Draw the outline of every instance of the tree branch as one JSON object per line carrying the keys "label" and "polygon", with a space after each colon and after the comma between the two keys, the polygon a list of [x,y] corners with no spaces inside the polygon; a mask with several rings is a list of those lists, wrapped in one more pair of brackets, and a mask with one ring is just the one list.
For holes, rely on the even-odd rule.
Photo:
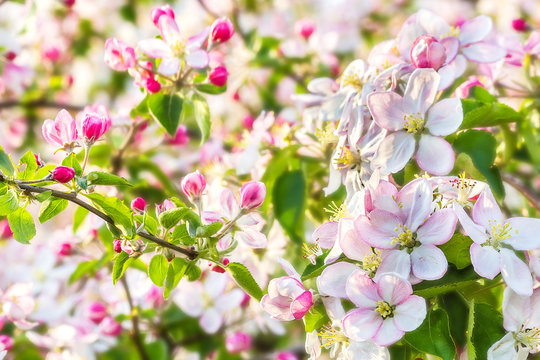
{"label": "tree branch", "polygon": [[537,211],[540,211],[540,196],[526,185],[523,181],[516,177],[507,173],[501,173],[501,176],[504,181],[505,182],[510,185],[523,195]]}
{"label": "tree branch", "polygon": [[139,318],[138,313],[134,310],[134,306],[131,294],[126,278],[122,277],[120,280],[124,288],[130,309],[131,313],[131,320],[133,328],[132,339],[142,360],[151,360],[147,353],[143,343],[141,339],[141,335],[139,325]]}
{"label": "tree branch", "polygon": [[[86,202],[77,197],[76,193],[72,192],[68,193],[43,187],[41,187],[25,184],[18,184],[18,187],[29,193],[43,193],[51,190],[51,196],[64,199],[74,203],[82,207],[96,215],[117,229],[116,225],[112,219],[107,215]],[[171,249],[186,256],[192,260],[199,256],[197,251],[180,247],[170,243],[162,239],[148,233],[142,231],[137,233],[137,235],[159,245]],[[3,177],[0,177],[0,182],[4,181]]]}
{"label": "tree branch", "polygon": [[13,100],[9,100],[0,102],[0,110],[15,107],[45,108],[51,108],[64,109],[74,111],[80,111],[84,109],[84,106],[76,105],[65,103],[60,103],[52,101],[45,99],[38,99],[36,100],[27,101]]}

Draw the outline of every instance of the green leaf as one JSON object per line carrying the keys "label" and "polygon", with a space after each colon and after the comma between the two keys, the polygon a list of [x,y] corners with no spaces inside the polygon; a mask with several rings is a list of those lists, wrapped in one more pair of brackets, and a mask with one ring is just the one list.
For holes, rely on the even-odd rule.
{"label": "green leaf", "polygon": [[40,209],[39,218],[38,218],[40,223],[44,223],[60,213],[67,208],[68,204],[68,200],[54,197],[51,197],[44,202],[43,202]]}
{"label": "green leaf", "polygon": [[191,222],[196,226],[200,225],[200,221],[197,214],[192,211],[191,209],[187,208],[176,208],[169,210],[165,211],[159,215],[158,220],[161,225],[166,229],[170,229],[177,225],[180,220],[187,220]]}
{"label": "green leaf", "polygon": [[43,202],[49,199],[52,195],[52,191],[50,190],[49,190],[42,193],[36,195],[35,197],[39,202]]}
{"label": "green leaf", "polygon": [[155,235],[157,234],[158,228],[158,224],[156,220],[148,214],[147,213],[146,218],[142,215],[138,214],[134,216],[134,219],[140,224],[142,224],[144,218],[145,228],[150,234]]}
{"label": "green leaf", "polygon": [[2,195],[0,195],[0,216],[5,216],[10,214],[14,212],[18,207],[18,200],[17,195],[13,189],[9,189]]}
{"label": "green leaf", "polygon": [[137,106],[132,109],[130,113],[130,117],[134,119],[138,116],[142,117],[143,118],[149,118],[150,116],[149,110],[148,107],[148,96],[146,96]]}
{"label": "green leaf", "polygon": [[115,284],[116,286],[117,281],[121,278],[126,270],[133,261],[133,258],[130,258],[128,254],[125,252],[120,252],[115,258],[115,259],[113,267],[112,276],[113,284]]}
{"label": "green leaf", "polygon": [[169,265],[165,281],[164,298],[167,299],[170,293],[178,284],[186,272],[187,268],[192,264],[186,260],[182,258],[174,258],[169,264]]}
{"label": "green leaf", "polygon": [[480,278],[471,266],[462,270],[457,270],[453,265],[449,265],[448,270],[442,279],[431,281],[424,281],[413,286],[414,293],[425,298],[429,298],[435,296],[449,292],[468,285],[474,282]]}
{"label": "green leaf", "polygon": [[34,154],[29,150],[20,160],[19,162],[17,178],[29,180],[33,178],[38,168],[38,165]]}
{"label": "green leaf", "polygon": [[477,303],[473,300],[470,305],[468,329],[468,342],[467,340],[468,356],[468,360],[487,360],[487,351],[494,343],[502,338],[506,332],[503,327],[503,320],[501,314],[488,304]]}
{"label": "green leaf", "polygon": [[191,237],[187,229],[187,228],[186,224],[180,224],[174,228],[172,235],[172,239],[175,244],[177,244],[181,243],[185,245],[191,245],[195,243],[195,238]]}
{"label": "green leaf", "polygon": [[465,268],[471,264],[470,255],[470,248],[472,241],[469,237],[464,235],[460,233],[455,233],[449,241],[444,244],[440,245],[439,247],[444,253],[448,261],[456,266],[456,268],[460,270]]}
{"label": "green leaf", "polygon": [[324,305],[322,303],[312,307],[304,316],[305,325],[305,329],[306,333],[310,333],[314,330],[318,329],[326,324],[330,322],[330,320],[326,312]]}
{"label": "green leaf", "polygon": [[159,339],[155,341],[150,343],[145,344],[145,349],[150,359],[155,360],[167,360],[169,359],[167,346],[164,340]]}
{"label": "green leaf", "polygon": [[207,102],[202,96],[196,94],[192,96],[193,110],[193,114],[198,126],[201,133],[201,144],[206,142],[210,134],[211,123],[210,118],[210,114]]}
{"label": "green leaf", "polygon": [[204,225],[197,228],[196,232],[196,236],[199,237],[210,237],[217,233],[222,227],[223,223],[217,221],[208,225]]}
{"label": "green leaf", "polygon": [[[328,265],[324,263],[325,256],[326,257],[329,252],[329,249],[322,253],[324,254],[319,256],[316,259],[316,264],[309,263],[304,270],[301,276],[302,281],[305,281],[312,278],[319,276],[327,266]],[[335,261],[337,262],[341,261],[339,259]]]}
{"label": "green leaf", "polygon": [[273,197],[272,195],[275,216],[283,228],[292,239],[299,244],[303,243],[304,233],[304,212],[306,200],[306,183],[302,171],[298,170],[288,171],[277,178],[273,189]]}
{"label": "green leaf", "polygon": [[493,135],[487,131],[479,130],[468,130],[459,134],[453,142],[454,149],[459,153],[465,153],[471,157],[474,165],[485,178],[493,191],[498,197],[503,198],[505,193],[504,187],[502,181],[498,168],[494,164],[496,153],[497,142]]}
{"label": "green leaf", "polygon": [[148,106],[150,113],[155,120],[163,126],[170,136],[174,137],[180,122],[180,117],[182,112],[183,100],[177,94],[169,94],[157,93],[148,96]]}
{"label": "green leaf", "polygon": [[12,176],[15,170],[14,167],[13,163],[9,155],[5,153],[2,147],[0,145],[0,172],[4,173],[5,175]]}
{"label": "green leaf", "polygon": [[168,270],[168,261],[166,257],[162,255],[155,255],[150,261],[148,269],[148,274],[153,283],[158,286],[163,286]]}
{"label": "green leaf", "polygon": [[225,268],[233,277],[239,286],[248,294],[254,298],[258,301],[260,301],[263,295],[263,292],[257,283],[252,276],[250,272],[243,264],[233,262],[228,264]]}
{"label": "green leaf", "polygon": [[79,162],[76,157],[76,153],[72,153],[63,160],[61,165],[64,166],[72,168],[77,176],[81,176],[82,174],[82,168]]}
{"label": "green leaf", "polygon": [[72,284],[87,275],[90,277],[92,277],[104,266],[109,262],[112,257],[111,253],[106,253],[99,259],[97,259],[86,261],[81,262],[70,276],[68,280],[68,284]]}
{"label": "green leaf", "polygon": [[497,102],[491,103],[486,103],[471,99],[461,99],[462,103],[464,116],[460,129],[468,129],[494,126],[516,122],[520,122],[523,118],[521,114],[508,106]]}
{"label": "green leaf", "polygon": [[439,306],[445,310],[451,320],[450,323],[450,333],[457,346],[464,348],[466,344],[467,338],[468,316],[469,310],[467,302],[464,299],[458,292],[453,291],[449,293],[439,296],[438,301]]}
{"label": "green leaf", "polygon": [[114,222],[124,233],[130,239],[134,237],[136,230],[133,221],[133,213],[122,201],[115,197],[106,197],[98,193],[94,193],[86,195],[92,202],[97,207],[111,217]]}
{"label": "green leaf", "polygon": [[497,101],[497,99],[494,95],[490,94],[488,90],[481,86],[474,86],[469,92],[469,98],[473,98],[480,102],[485,103],[493,103]]}
{"label": "green leaf", "polygon": [[73,226],[73,233],[76,233],[79,227],[81,226],[89,212],[88,210],[82,207],[78,206],[75,211],[74,213]]}
{"label": "green leaf", "polygon": [[132,186],[129,181],[122,177],[107,173],[103,172],[93,171],[88,174],[87,177],[89,185],[102,185],[123,186]]}
{"label": "green leaf", "polygon": [[227,86],[226,85],[222,86],[218,86],[211,84],[200,84],[196,86],[196,89],[201,92],[214,95],[223,93],[227,90]]}
{"label": "green leaf", "polygon": [[9,225],[13,233],[13,237],[19,242],[25,244],[29,244],[29,242],[36,234],[36,230],[35,226],[34,221],[31,214],[27,210],[22,208],[18,208],[13,212],[8,215],[8,219]]}
{"label": "green leaf", "polygon": [[447,313],[442,309],[436,309],[428,312],[425,320],[418,328],[413,331],[406,333],[404,337],[405,341],[418,350],[424,352],[440,357],[444,360],[453,360],[455,357],[457,352],[452,338],[450,334],[449,321]]}

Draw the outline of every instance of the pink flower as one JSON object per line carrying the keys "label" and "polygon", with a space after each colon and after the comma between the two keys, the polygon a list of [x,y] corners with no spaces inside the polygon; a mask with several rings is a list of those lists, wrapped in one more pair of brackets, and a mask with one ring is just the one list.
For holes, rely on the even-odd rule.
{"label": "pink flower", "polygon": [[195,200],[200,198],[206,186],[206,181],[203,175],[202,175],[198,170],[194,172],[187,175],[182,179],[181,184],[181,188],[184,194],[192,200]]}
{"label": "pink flower", "polygon": [[294,27],[294,31],[297,36],[300,36],[306,39],[308,39],[313,33],[315,29],[315,24],[312,19],[304,18],[306,19],[301,19],[295,22]]}
{"label": "pink flower", "polygon": [[420,168],[432,174],[439,175],[444,175],[451,171],[454,165],[455,155],[452,147],[443,137],[457,131],[463,119],[463,112],[461,102],[458,98],[444,99],[433,105],[437,93],[440,76],[432,69],[417,69],[412,73],[403,96],[393,92],[374,92],[368,95],[367,100],[368,106],[375,122],[380,127],[390,132],[382,141],[373,162],[375,167],[380,167],[383,174],[394,173],[402,169],[416,152],[416,160]]}
{"label": "pink flower", "polygon": [[4,345],[3,346],[3,350],[7,350],[8,351],[12,349],[14,345],[14,339],[7,335],[0,335],[0,346]]}
{"label": "pink flower", "polygon": [[530,296],[533,291],[533,281],[528,266],[516,255],[515,251],[532,250],[540,247],[540,219],[517,217],[505,219],[489,188],[486,188],[479,197],[472,210],[472,220],[459,205],[453,207],[464,230],[473,241],[470,249],[471,261],[475,270],[479,275],[492,280],[497,274],[501,273],[504,280],[508,286],[518,294]]}
{"label": "pink flower", "polygon": [[42,133],[47,142],[54,146],[58,146],[70,154],[77,145],[78,135],[76,123],[72,116],[71,116],[67,110],[62,109],[57,115],[54,121],[49,119],[45,120],[42,127]]}
{"label": "pink flower", "polygon": [[481,63],[492,63],[502,59],[506,55],[506,51],[494,41],[489,36],[492,31],[493,24],[491,18],[485,15],[481,15],[466,21],[459,27],[459,34],[458,38],[460,43],[461,51],[470,61]]}
{"label": "pink flower", "polygon": [[243,185],[240,191],[240,206],[242,209],[250,211],[260,206],[263,202],[265,198],[266,194],[266,188],[264,183],[256,181],[249,181]]}
{"label": "pink flower", "polygon": [[131,68],[135,67],[136,61],[135,49],[131,47],[119,40],[115,38],[108,38],[105,43],[105,51],[104,60],[107,65],[112,69],[116,71],[125,71]]}
{"label": "pink flower", "polygon": [[11,238],[13,234],[9,225],[9,223],[7,219],[3,219],[1,220],[0,221],[0,239],[7,239]]}
{"label": "pink flower", "polygon": [[457,218],[452,209],[442,209],[431,213],[433,197],[431,185],[425,180],[418,180],[411,194],[400,199],[400,203],[406,211],[396,214],[386,210],[376,209],[371,212],[368,217],[359,217],[355,223],[357,233],[361,240],[375,248],[392,250],[382,260],[378,272],[394,272],[407,279],[411,272],[416,278],[424,280],[433,280],[441,278],[446,272],[448,264],[444,252],[435,246],[446,243],[454,234]]}
{"label": "pink flower", "polygon": [[516,19],[512,20],[512,28],[517,31],[520,32],[524,32],[528,29],[528,25],[525,19],[521,18]]}
{"label": "pink flower", "polygon": [[101,323],[101,322],[107,315],[107,310],[106,306],[102,303],[98,302],[94,302],[90,304],[89,304],[85,312],[87,318],[94,323],[97,324]]}
{"label": "pink flower", "polygon": [[141,197],[136,197],[131,203],[131,209],[135,211],[144,212],[146,207],[146,201]]}
{"label": "pink flower", "polygon": [[228,73],[228,72],[225,66],[218,66],[209,73],[208,78],[210,82],[214,85],[219,87],[223,86],[227,83]]}
{"label": "pink flower", "polygon": [[228,352],[233,354],[248,350],[251,346],[251,338],[248,334],[241,332],[237,332],[231,336],[227,337],[225,341],[226,348]]}
{"label": "pink flower", "polygon": [[474,87],[475,86],[480,86],[485,88],[485,86],[480,80],[477,76],[470,76],[467,80],[458,86],[455,91],[455,95],[459,98],[467,98],[469,95],[470,89]]}
{"label": "pink flower", "polygon": [[167,139],[168,144],[181,146],[186,145],[189,141],[190,140],[187,127],[185,125],[181,124],[180,124],[176,133],[175,137],[173,138],[168,137],[168,141]]}
{"label": "pink flower", "polygon": [[113,248],[116,253],[121,253],[123,251],[122,248],[122,241],[118,239],[115,239],[113,242]]}
{"label": "pink flower", "polygon": [[437,71],[445,64],[447,56],[446,53],[446,48],[434,37],[430,35],[424,35],[419,37],[418,37],[411,47],[411,52],[410,56],[413,64],[416,68],[432,68]]}
{"label": "pink flower", "polygon": [[116,322],[111,316],[106,316],[101,322],[99,327],[102,334],[109,336],[116,337],[120,335],[122,331],[122,327],[120,323]]}
{"label": "pink flower", "polygon": [[345,335],[354,340],[358,341],[371,339],[376,345],[385,346],[393,344],[403,337],[405,332],[414,330],[421,325],[427,313],[425,300],[419,296],[413,295],[411,284],[407,281],[393,274],[384,274],[375,282],[362,271],[357,271],[349,277],[346,286],[346,291],[349,298],[357,307],[346,315],[343,320],[343,328]]}
{"label": "pink flower", "polygon": [[88,144],[92,144],[101,138],[109,128],[111,125],[111,120],[96,113],[91,112],[84,113],[84,119],[82,123],[82,132]]}
{"label": "pink flower", "polygon": [[158,215],[165,211],[173,209],[176,207],[174,203],[171,201],[167,199],[161,204],[156,205],[156,214]]}
{"label": "pink flower", "polygon": [[232,37],[234,33],[234,27],[231,21],[227,17],[223,17],[214,21],[211,27],[211,38],[213,42],[220,42],[220,43],[228,41]]}
{"label": "pink flower", "polygon": [[51,173],[54,180],[61,183],[66,183],[70,181],[74,178],[75,174],[75,172],[72,168],[63,166],[57,166]]}
{"label": "pink flower", "polygon": [[294,353],[290,352],[281,352],[277,354],[275,360],[298,360],[298,358]]}
{"label": "pink flower", "polygon": [[62,256],[68,256],[70,255],[72,251],[72,247],[71,243],[66,242],[59,244],[59,246],[57,248],[57,255]]}
{"label": "pink flower", "polygon": [[291,321],[297,319],[301,319],[309,310],[313,304],[313,297],[311,292],[305,289],[300,280],[300,276],[294,269],[290,263],[282,259],[278,259],[280,263],[289,276],[282,277],[271,280],[268,286],[268,294],[264,295],[261,301],[262,308],[274,318],[283,321]]}
{"label": "pink flower", "polygon": [[205,28],[201,33],[190,37],[185,42],[173,17],[160,15],[158,22],[158,27],[160,31],[162,39],[153,38],[140,41],[139,46],[143,53],[152,58],[161,59],[158,71],[162,74],[167,75],[175,75],[178,71],[181,65],[182,58],[183,56],[188,65],[194,68],[205,68],[209,62],[209,57],[206,51],[201,48],[208,37],[209,32],[209,28]]}
{"label": "pink flower", "polygon": [[148,77],[145,81],[144,88],[149,92],[147,93],[153,94],[159,92],[161,89],[161,84],[156,80],[152,77]]}
{"label": "pink flower", "polygon": [[2,311],[9,321],[13,322],[17,327],[23,330],[29,330],[38,324],[26,320],[34,310],[35,306],[35,301],[32,295],[32,283],[16,283],[7,289],[4,294],[0,294],[0,301],[2,304]]}
{"label": "pink flower", "polygon": [[158,26],[159,18],[163,15],[167,16],[173,19],[174,21],[175,17],[175,14],[173,10],[170,6],[170,5],[166,4],[166,5],[159,7],[153,7],[151,11],[151,17],[154,24],[154,25]]}

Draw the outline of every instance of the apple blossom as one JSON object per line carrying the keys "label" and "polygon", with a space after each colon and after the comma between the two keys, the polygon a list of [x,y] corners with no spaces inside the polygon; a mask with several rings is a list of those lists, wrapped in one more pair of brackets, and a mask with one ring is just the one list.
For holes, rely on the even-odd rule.
{"label": "apple blossom", "polygon": [[411,61],[416,68],[433,68],[436,72],[446,61],[446,50],[443,44],[439,43],[435,37],[428,35],[423,35],[416,39],[411,48]]}
{"label": "apple blossom", "polygon": [[107,65],[112,69],[116,71],[125,71],[129,69],[134,67],[136,63],[136,59],[135,50],[131,47],[119,40],[115,38],[109,38],[105,43],[105,51],[104,60]]}
{"label": "apple blossom", "polygon": [[243,185],[240,191],[240,205],[241,209],[245,210],[250,211],[260,206],[263,202],[265,198],[266,194],[266,188],[264,183],[256,181],[250,181]]}
{"label": "apple blossom", "polygon": [[153,7],[151,11],[151,17],[154,24],[154,25],[158,26],[158,22],[161,16],[164,15],[169,17],[173,19],[174,21],[175,17],[175,14],[173,10],[170,6],[170,5],[166,4],[166,5],[158,7]]}
{"label": "apple blossom", "polygon": [[531,274],[526,264],[516,255],[515,251],[530,250],[540,247],[540,240],[537,235],[540,230],[540,219],[535,219],[520,217],[515,217],[508,219],[504,219],[503,215],[489,188],[485,188],[472,208],[472,220],[460,206],[453,206],[462,227],[473,242],[470,248],[471,261],[476,272],[481,276],[492,279],[500,273],[506,283],[512,290],[521,295],[531,295],[533,291],[533,283]]}
{"label": "apple blossom", "polygon": [[44,121],[42,128],[42,133],[47,142],[53,146],[57,146],[69,153],[73,152],[74,148],[77,146],[78,134],[76,123],[72,116],[71,116],[67,110],[62,109],[57,115],[54,121],[49,119]]}
{"label": "apple blossom", "polygon": [[105,316],[107,317],[103,318],[99,325],[101,332],[105,335],[114,337],[119,336],[122,332],[122,325],[109,316]]}
{"label": "apple blossom", "polygon": [[357,307],[349,312],[343,319],[344,334],[354,340],[366,340],[371,339],[376,345],[385,346],[393,344],[403,337],[405,332],[415,330],[423,321],[426,316],[426,301],[417,295],[412,295],[412,288],[409,282],[393,274],[384,274],[376,282],[361,271],[355,271],[347,281],[346,288],[347,296]]}
{"label": "apple blossom", "polygon": [[184,194],[192,200],[196,200],[200,198],[206,186],[206,181],[203,175],[197,170],[197,171],[189,174],[184,177],[181,182],[181,188]]}
{"label": "apple blossom", "polygon": [[241,332],[236,333],[227,337],[225,341],[225,345],[228,352],[233,354],[248,350],[251,346],[251,342],[252,342],[251,338],[248,334]]}
{"label": "apple blossom", "polygon": [[131,203],[131,209],[138,212],[144,212],[146,208],[146,201],[141,197],[136,197]]}
{"label": "apple blossom", "polygon": [[96,113],[88,112],[83,114],[84,118],[82,125],[82,133],[84,137],[87,144],[90,145],[99,140],[111,126],[111,122],[110,118],[105,118]]}
{"label": "apple blossom", "polygon": [[99,324],[107,315],[107,310],[106,306],[102,303],[98,302],[94,302],[90,304],[89,304],[86,310],[86,312],[88,319],[97,324]]}

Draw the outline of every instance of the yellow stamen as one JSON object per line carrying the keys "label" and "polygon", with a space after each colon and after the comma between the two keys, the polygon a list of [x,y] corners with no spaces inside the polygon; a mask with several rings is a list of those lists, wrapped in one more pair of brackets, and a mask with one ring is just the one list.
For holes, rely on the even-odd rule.
{"label": "yellow stamen", "polygon": [[382,261],[381,257],[380,256],[380,251],[376,249],[373,249],[373,252],[369,255],[367,255],[363,258],[362,263],[362,268],[369,273],[369,274],[372,278],[375,274]]}
{"label": "yellow stamen", "polygon": [[376,312],[381,315],[383,319],[393,317],[393,311],[395,310],[395,306],[392,306],[385,301],[381,300],[381,301],[376,302],[377,308],[376,306],[375,312]]}
{"label": "yellow stamen", "polygon": [[324,209],[324,211],[330,214],[329,221],[337,221],[342,218],[346,218],[351,217],[349,213],[348,212],[347,207],[345,202],[339,206],[334,202],[329,203],[329,207]]}
{"label": "yellow stamen", "polygon": [[334,143],[338,141],[338,137],[334,134],[335,128],[334,124],[332,123],[328,123],[324,128],[324,130],[318,129],[316,130],[315,135],[321,144],[325,146]]}
{"label": "yellow stamen", "polygon": [[348,338],[340,331],[334,328],[329,325],[325,325],[321,330],[321,332],[318,332],[318,335],[321,339],[321,347],[328,349],[333,345],[339,343],[348,343]]}
{"label": "yellow stamen", "polygon": [[405,247],[409,248],[413,248],[416,244],[417,243],[416,238],[416,233],[413,233],[407,226],[399,224],[399,226],[393,230],[398,234],[398,235],[392,239],[392,244],[401,244],[399,245]]}
{"label": "yellow stamen", "polygon": [[417,133],[421,132],[424,128],[425,121],[423,117],[422,117],[420,113],[415,113],[417,114],[409,114],[404,116],[405,123],[404,128],[408,133],[416,134]]}
{"label": "yellow stamen", "polygon": [[351,86],[355,88],[358,92],[362,91],[363,84],[361,79],[355,74],[345,75],[344,73],[338,81],[342,87],[350,85]]}
{"label": "yellow stamen", "polygon": [[335,162],[338,170],[341,170],[349,167],[357,163],[357,159],[349,148],[343,146],[342,151],[342,155],[339,157],[335,159]]}

